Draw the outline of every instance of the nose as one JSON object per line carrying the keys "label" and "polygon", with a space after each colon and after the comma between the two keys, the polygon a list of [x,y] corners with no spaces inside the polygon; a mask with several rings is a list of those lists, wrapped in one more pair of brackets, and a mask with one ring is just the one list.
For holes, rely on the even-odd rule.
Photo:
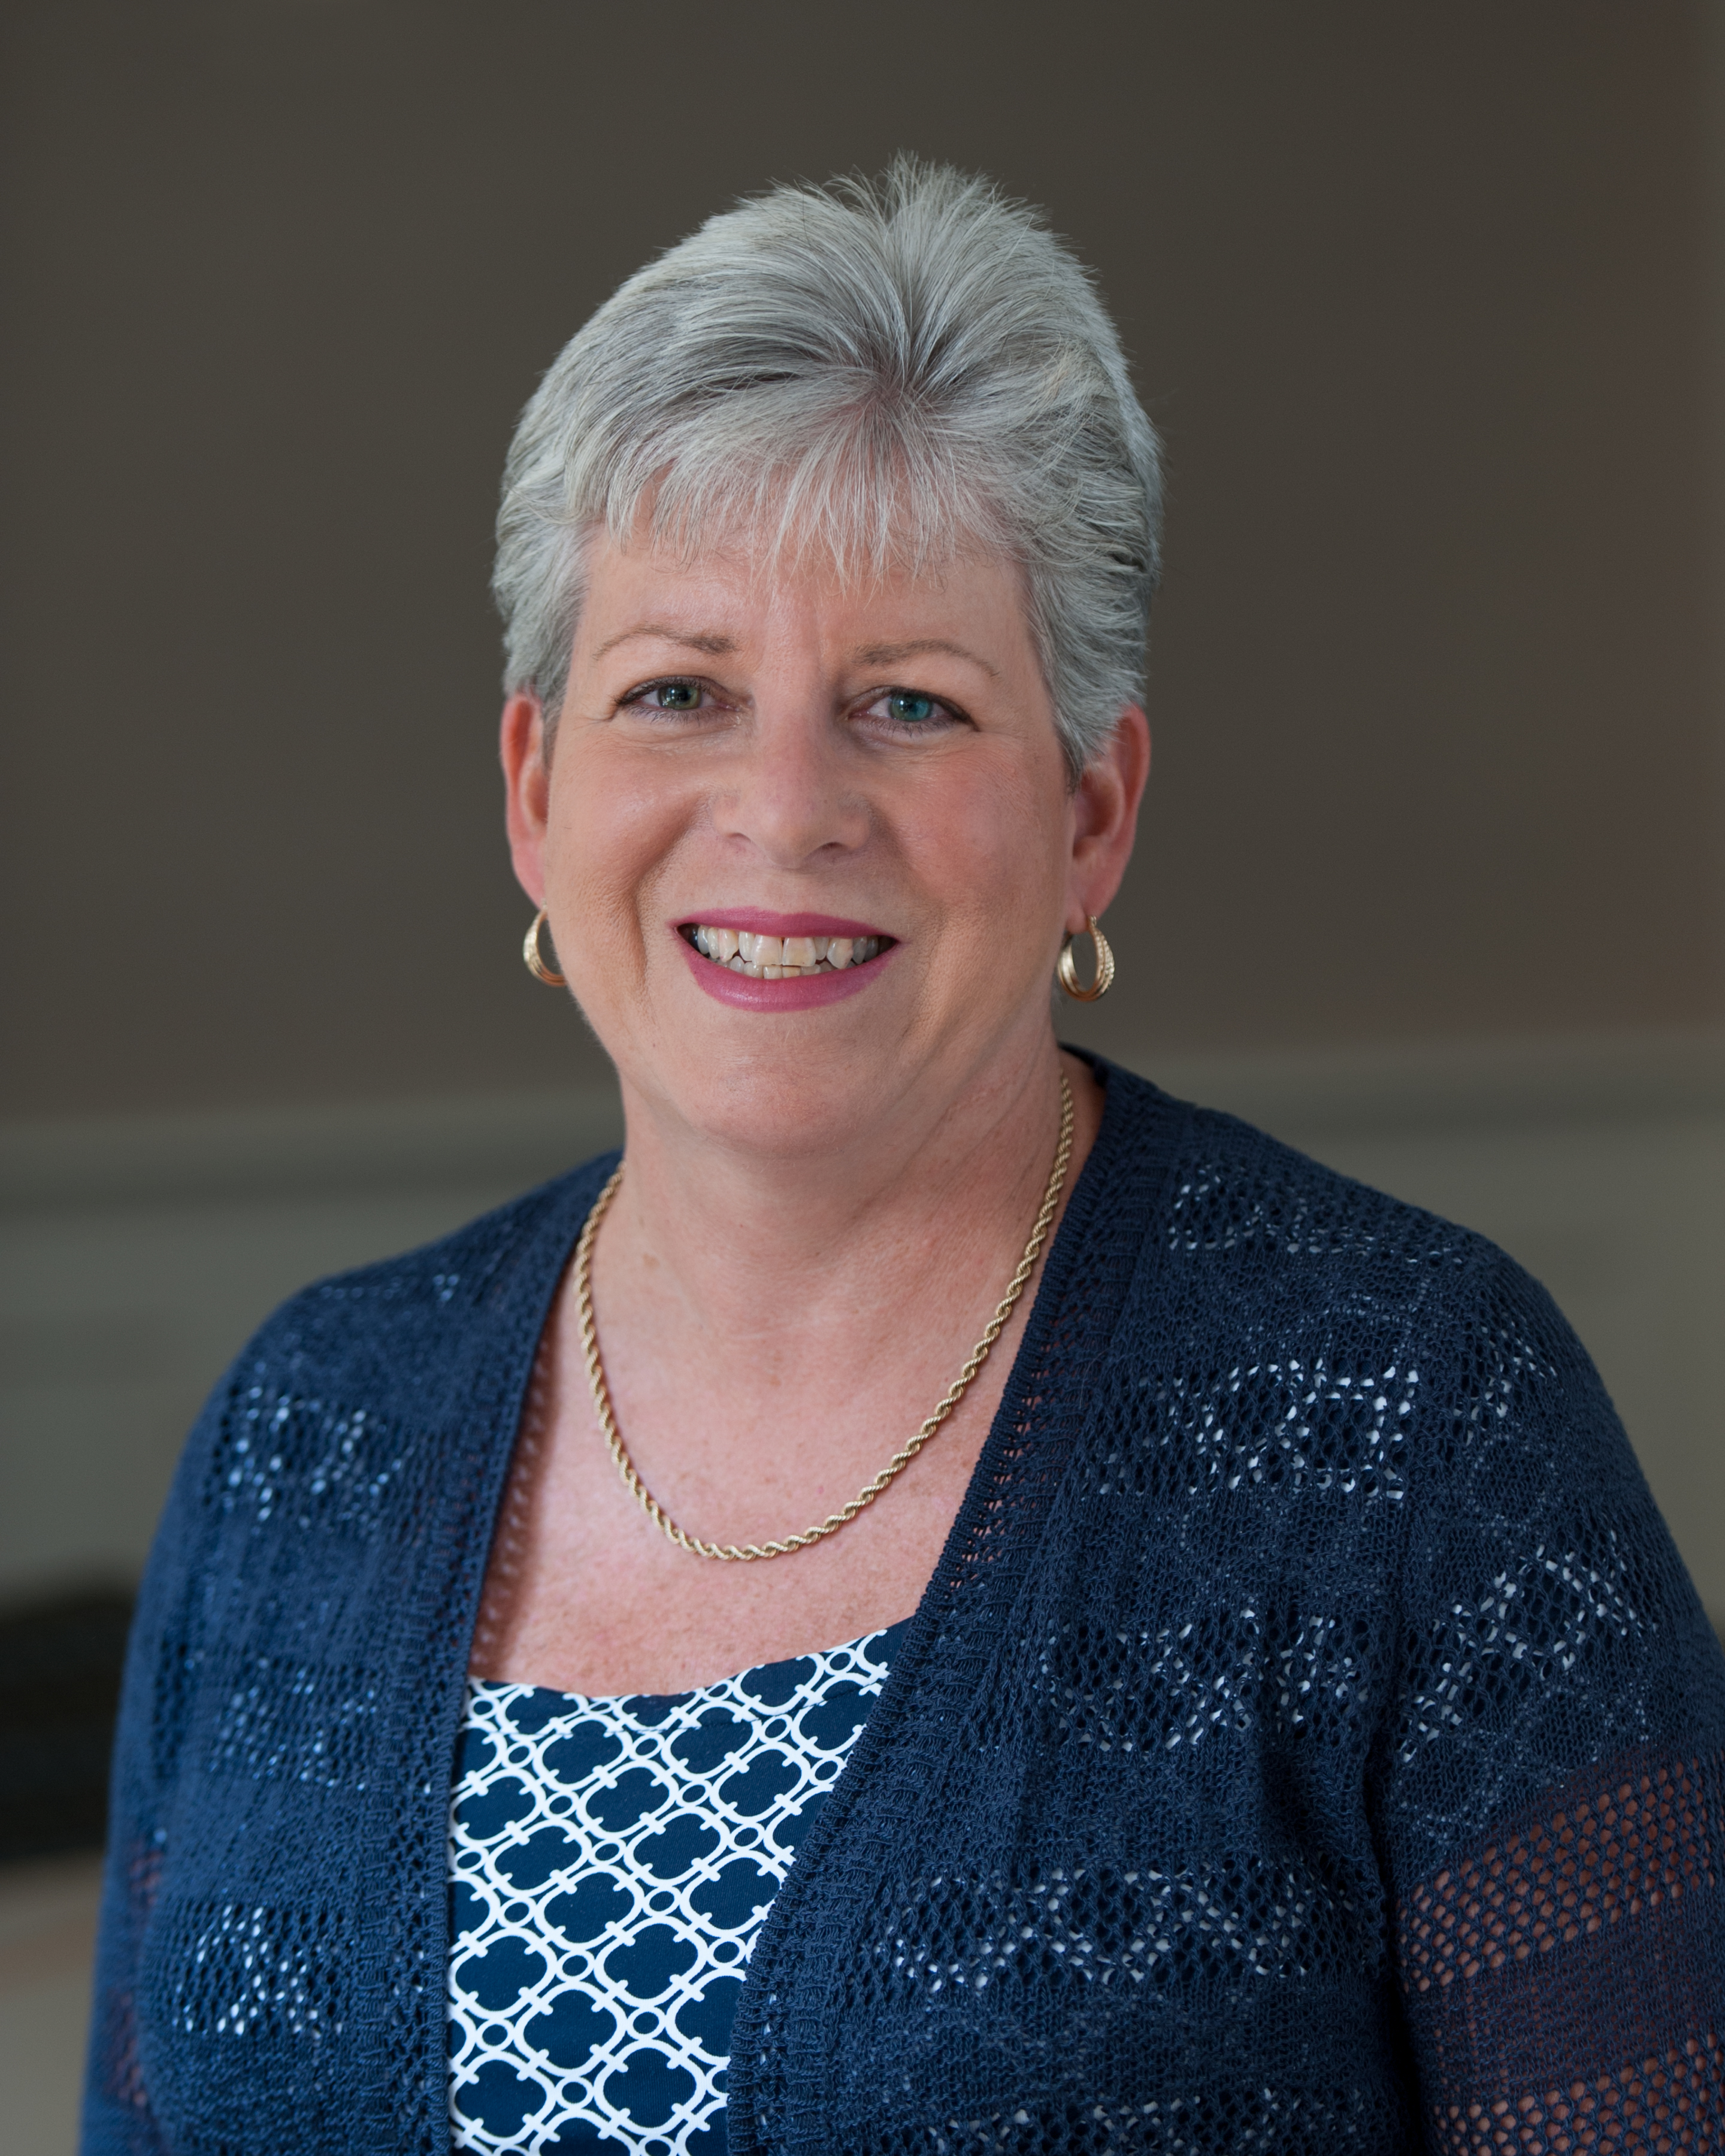
{"label": "nose", "polygon": [[724,791],[712,806],[720,835],[745,840],[769,865],[788,870],[802,869],[860,847],[868,835],[869,810],[846,758],[838,729],[818,692],[807,691],[759,703]]}

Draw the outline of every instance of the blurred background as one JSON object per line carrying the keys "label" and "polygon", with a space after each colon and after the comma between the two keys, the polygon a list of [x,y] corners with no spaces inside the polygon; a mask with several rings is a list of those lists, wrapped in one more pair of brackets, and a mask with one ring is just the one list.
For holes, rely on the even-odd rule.
{"label": "blurred background", "polygon": [[1725,22],[1706,0],[1454,0],[1422,9],[1361,0],[822,7],[762,0],[603,9],[561,0],[9,2],[0,23],[4,458],[0,834],[0,2156],[70,2149],[108,1728],[128,1601],[186,1424],[254,1323],[305,1279],[427,1237],[609,1142],[617,1113],[603,1060],[573,1009],[526,976],[493,757],[499,655],[485,587],[497,476],[516,412],[558,346],[623,276],[742,190],[921,152],[983,171],[1040,203],[1098,272],[1171,463],[1167,573],[1149,665],[1158,763],[1137,862],[1109,920],[1121,983],[1068,1034],[1497,1238],[1551,1286],[1597,1358],[1711,1611],[1725,1618]]}

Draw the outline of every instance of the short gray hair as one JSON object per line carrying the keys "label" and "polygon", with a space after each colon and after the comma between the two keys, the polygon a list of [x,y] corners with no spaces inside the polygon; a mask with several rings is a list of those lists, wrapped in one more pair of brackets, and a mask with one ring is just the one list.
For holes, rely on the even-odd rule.
{"label": "short gray hair", "polygon": [[536,693],[552,725],[561,706],[583,592],[584,540],[599,527],[624,539],[644,513],[651,536],[692,548],[716,531],[745,521],[772,547],[824,545],[846,573],[919,567],[968,544],[1004,552],[1024,576],[1031,629],[1074,777],[1141,691],[1148,608],[1158,582],[1162,489],[1158,439],[1133,392],[1119,338],[1082,264],[1031,208],[1006,200],[988,182],[901,157],[880,178],[777,188],[717,216],[625,282],[561,352],[523,413],[506,466],[493,588],[506,625],[506,690]]}

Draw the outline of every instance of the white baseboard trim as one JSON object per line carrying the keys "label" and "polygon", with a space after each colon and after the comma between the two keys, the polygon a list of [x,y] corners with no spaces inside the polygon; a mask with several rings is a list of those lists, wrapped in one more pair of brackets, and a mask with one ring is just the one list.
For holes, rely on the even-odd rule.
{"label": "white baseboard trim", "polygon": [[[203,1394],[260,1317],[305,1280],[422,1241],[618,1140],[621,1121],[614,1091],[0,1126],[0,1601],[78,1584],[135,1578],[184,1431]],[[1172,1091],[1232,1110],[1337,1167],[1491,1235],[1547,1282],[1598,1359],[1708,1607],[1725,1615],[1725,1417],[1717,1370],[1725,1338],[1725,1033],[1204,1057],[1145,1054],[1131,1060]]]}

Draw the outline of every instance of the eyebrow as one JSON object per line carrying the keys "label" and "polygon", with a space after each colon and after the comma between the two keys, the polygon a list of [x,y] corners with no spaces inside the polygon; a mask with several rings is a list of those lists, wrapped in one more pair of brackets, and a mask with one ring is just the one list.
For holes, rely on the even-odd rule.
{"label": "eyebrow", "polygon": [[694,631],[674,624],[647,623],[629,628],[608,639],[593,654],[598,660],[624,643],[640,639],[665,642],[711,655],[726,655],[737,649],[734,639],[721,634]]}
{"label": "eyebrow", "polygon": [[[932,637],[874,644],[860,647],[852,654],[854,662],[871,667],[891,665],[913,657],[937,654],[954,656],[975,665],[991,677],[998,678],[998,670],[980,654],[949,639]],[[624,629],[601,644],[594,655],[598,660],[624,644],[638,639],[661,641],[710,655],[728,655],[738,649],[735,639],[721,633],[696,631],[676,624],[649,622]]]}
{"label": "eyebrow", "polygon": [[943,654],[966,660],[992,677],[998,677],[998,670],[978,654],[951,639],[932,637],[860,646],[852,655],[857,662],[871,666],[890,665],[906,659],[932,654]]}

